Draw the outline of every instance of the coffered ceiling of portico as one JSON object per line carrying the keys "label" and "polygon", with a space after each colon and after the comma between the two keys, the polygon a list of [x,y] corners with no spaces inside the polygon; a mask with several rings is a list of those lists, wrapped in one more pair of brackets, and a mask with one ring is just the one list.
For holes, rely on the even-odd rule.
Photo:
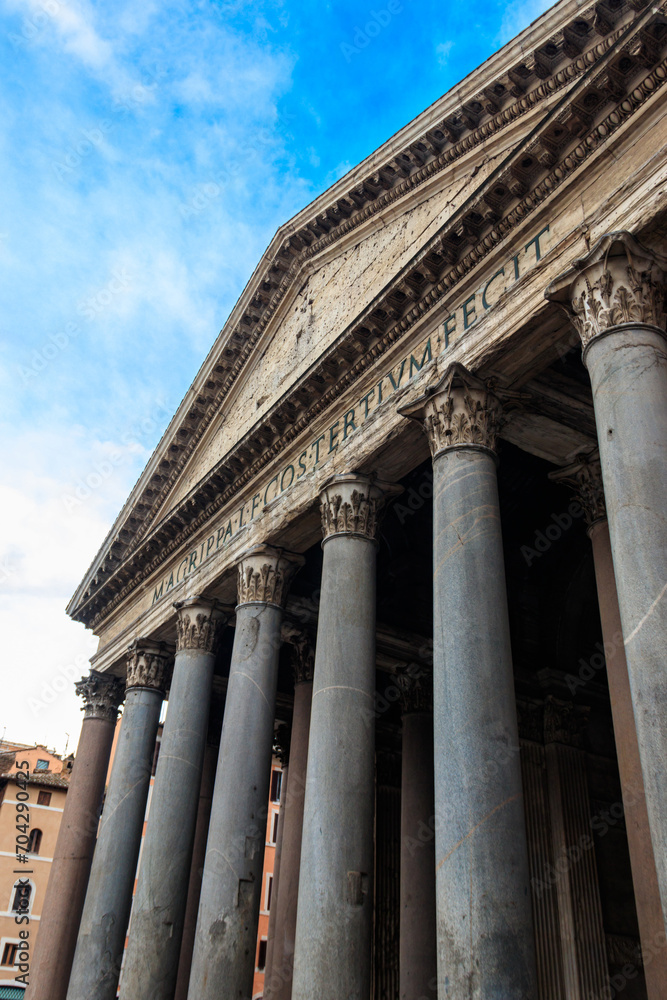
{"label": "coffered ceiling of portico", "polygon": [[166,550],[171,551],[227,500],[237,483],[246,482],[261,461],[273,458],[362,372],[467,280],[477,266],[559,188],[584,171],[584,165],[663,85],[667,20],[640,0],[605,0],[586,6],[569,0],[558,5],[284,227],[274,239],[68,609],[71,614],[96,628],[158,565]]}

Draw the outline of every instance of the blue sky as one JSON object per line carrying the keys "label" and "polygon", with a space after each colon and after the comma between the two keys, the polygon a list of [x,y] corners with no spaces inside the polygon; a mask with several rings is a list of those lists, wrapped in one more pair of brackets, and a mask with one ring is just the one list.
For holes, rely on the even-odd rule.
{"label": "blue sky", "polygon": [[2,214],[0,218],[0,418],[4,456],[0,489],[0,622],[4,651],[2,729],[10,739],[62,747],[76,743],[81,716],[70,678],[82,676],[97,640],[67,617],[64,608],[276,229],[548,8],[546,1],[445,5],[433,2],[296,2],[289,0],[106,4],[74,0],[0,0]]}

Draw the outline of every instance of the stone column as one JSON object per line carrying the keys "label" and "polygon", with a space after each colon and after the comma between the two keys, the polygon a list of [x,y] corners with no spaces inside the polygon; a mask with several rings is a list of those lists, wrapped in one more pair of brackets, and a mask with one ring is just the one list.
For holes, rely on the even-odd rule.
{"label": "stone column", "polygon": [[261,890],[283,607],[292,575],[303,562],[303,557],[285,554],[264,544],[249,551],[239,563],[236,627],[212,806],[188,996],[192,1000],[234,1000],[251,997]]}
{"label": "stone column", "polygon": [[649,1000],[659,1000],[667,977],[667,950],[659,945],[664,939],[664,926],[656,868],[650,834],[648,814],[621,622],[602,482],[599,454],[596,450],[580,457],[569,466],[550,474],[551,479],[564,482],[573,487],[584,509],[592,544],[608,681],[625,818],[642,952],[653,957],[644,966]]}
{"label": "stone column", "polygon": [[270,921],[264,996],[265,1000],[290,1000],[292,987],[297,910],[307,762],[313,683],[314,651],[307,636],[290,629],[287,639],[293,646],[294,702],[287,783],[281,809],[279,838],[280,868],[276,865]]}
{"label": "stone column", "polygon": [[334,475],[321,492],[324,550],[309,743],[292,994],[293,1000],[343,1000],[369,997],[373,895],[374,741],[376,558],[377,511],[384,492],[365,475]]}
{"label": "stone column", "polygon": [[[438,972],[439,996],[468,1000],[531,1000],[535,995],[534,945],[516,712],[497,483],[495,446],[501,405],[484,383],[458,364],[451,365],[439,383],[401,412],[422,422],[433,454],[434,488],[434,703]],[[491,763],[502,762],[491,778]]]}
{"label": "stone column", "polygon": [[378,735],[376,751],[375,842],[372,987],[371,994],[372,1000],[399,1000],[400,930],[401,800],[401,757],[395,750],[389,730],[384,732],[382,740]]}
{"label": "stone column", "polygon": [[115,725],[124,688],[121,680],[114,676],[92,672],[74,686],[84,702],[84,719],[49,876],[47,891],[39,925],[39,934],[30,972],[30,981],[25,1000],[65,1000],[87,888]]}
{"label": "stone column", "polygon": [[189,878],[216,647],[226,619],[216,602],[198,596],[177,603],[177,647],[167,710],[138,875],[137,889],[133,905],[128,947],[120,993],[122,1000],[170,1000],[174,996]]}
{"label": "stone column", "polygon": [[92,867],[67,996],[67,1000],[115,1000],[132,900],[132,896],[143,827],[159,718],[172,658],[164,643],[137,639],[128,650],[125,706]]}
{"label": "stone column", "polygon": [[628,232],[604,235],[589,254],[547,288],[546,297],[564,306],[582,338],[584,360],[591,379],[610,536],[632,698],[663,916],[667,919],[667,785],[664,774],[667,757],[667,670],[664,663],[667,644],[667,519],[664,512],[667,493],[667,344],[665,340],[665,275],[667,260],[641,246]]}
{"label": "stone column", "polygon": [[435,819],[432,687],[432,675],[416,665],[411,665],[398,672],[397,682],[402,691],[401,701],[403,725],[402,748],[400,902],[400,969],[399,1000],[419,1000],[423,997],[435,999],[437,974],[435,864],[434,823]]}
{"label": "stone column", "polygon": [[226,694],[216,689],[218,678],[214,676],[214,686],[212,694],[207,737],[203,763],[187,900],[178,970],[177,982],[174,1000],[187,1000],[187,996],[195,937],[209,826]]}

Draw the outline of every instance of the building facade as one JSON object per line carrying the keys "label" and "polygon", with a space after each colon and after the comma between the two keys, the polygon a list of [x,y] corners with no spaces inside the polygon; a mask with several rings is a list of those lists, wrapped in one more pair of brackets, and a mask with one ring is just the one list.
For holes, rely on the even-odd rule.
{"label": "building facade", "polygon": [[3,903],[0,913],[0,997],[23,997],[27,982],[30,959],[35,947],[56,842],[64,809],[72,762],[71,758],[64,759],[43,746],[28,745],[2,740],[0,744],[0,891]]}
{"label": "building facade", "polygon": [[[635,0],[561,1],[277,232],[67,610],[100,636],[90,676],[78,685],[87,707],[68,804],[79,849],[60,852],[59,885],[76,885],[65,929],[55,895],[31,974],[28,1000],[110,1000],[115,995],[144,816],[152,749],[163,697],[170,698],[141,858],[120,1000],[224,1000],[252,996],[275,725],[291,728],[266,954],[265,999],[575,1000],[664,997],[667,888],[667,673],[667,566],[666,125],[667,21],[664,5]],[[95,816],[117,710],[124,698],[123,720],[98,841],[80,817]]]}

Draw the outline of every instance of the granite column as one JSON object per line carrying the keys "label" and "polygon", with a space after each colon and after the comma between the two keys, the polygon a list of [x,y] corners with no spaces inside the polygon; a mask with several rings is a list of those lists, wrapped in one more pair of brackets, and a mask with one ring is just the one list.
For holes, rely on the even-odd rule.
{"label": "granite column", "polygon": [[251,996],[261,890],[283,608],[292,575],[304,560],[264,545],[248,551],[238,566],[238,605],[236,609],[236,627],[210,822],[188,996],[194,1000],[235,1000]]}
{"label": "granite column", "polygon": [[664,919],[667,919],[667,784],[664,779],[667,756],[667,669],[664,662],[667,645],[667,519],[664,512],[667,493],[667,356],[665,300],[666,259],[645,248],[626,231],[604,235],[586,257],[579,260],[547,289],[546,297],[561,304],[569,314],[583,343],[583,359],[590,375],[615,576],[649,821]]}
{"label": "granite column", "polygon": [[368,476],[346,474],[334,476],[320,493],[324,536],[322,581],[315,662],[304,811],[292,1000],[347,1000],[352,997],[367,998],[370,989],[373,888],[375,624],[377,510],[384,493]]}
{"label": "granite column", "polygon": [[136,639],[128,652],[125,705],[97,843],[95,850],[68,992],[66,1000],[115,1000],[132,900],[132,896],[143,827],[159,718],[171,660],[164,643]]}
{"label": "granite column", "polygon": [[436,996],[437,970],[434,823],[435,825],[432,678],[430,673],[416,665],[411,665],[398,672],[397,682],[402,692],[402,730],[401,838],[400,889],[400,967],[399,1000],[416,1000]]}
{"label": "granite column", "polygon": [[644,969],[649,1000],[659,1000],[667,978],[667,950],[664,946],[665,932],[655,862],[651,840],[648,815],[622,630],[598,449],[588,454],[580,455],[574,463],[551,474],[550,479],[565,482],[574,488],[585,512],[593,552],[607,676],[616,744],[617,755],[642,952],[645,957]]}
{"label": "granite column", "polygon": [[280,864],[274,877],[274,900],[271,908],[264,996],[265,1000],[290,1000],[292,986],[303,819],[313,682],[314,651],[307,636],[291,629],[287,640],[293,646],[294,700],[287,781],[284,800],[281,804]]}
{"label": "granite column", "polygon": [[138,876],[137,888],[133,906],[126,962],[121,981],[120,997],[124,1000],[172,1000],[175,988],[188,886],[206,735],[216,646],[226,619],[216,602],[198,596],[177,603],[177,646],[169,699]]}
{"label": "granite column", "polygon": [[[516,711],[497,482],[495,446],[501,405],[485,384],[459,364],[451,364],[440,382],[400,412],[423,423],[433,455],[434,487],[434,723],[436,824],[438,994],[441,1000],[531,1000],[535,995],[535,957]],[[500,763],[491,779],[489,763]]]}
{"label": "granite column", "polygon": [[84,719],[50,872],[47,892],[40,922],[40,931],[30,973],[30,981],[25,1000],[65,1000],[87,888],[118,710],[124,688],[121,680],[114,676],[91,671],[90,675],[75,685],[77,693],[84,699]]}

